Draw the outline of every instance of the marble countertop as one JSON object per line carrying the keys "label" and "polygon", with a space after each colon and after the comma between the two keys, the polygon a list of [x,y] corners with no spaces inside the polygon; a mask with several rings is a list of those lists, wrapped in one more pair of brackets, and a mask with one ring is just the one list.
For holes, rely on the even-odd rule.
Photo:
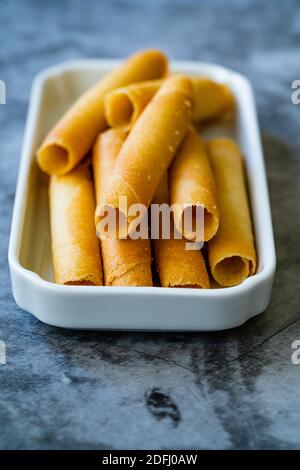
{"label": "marble countertop", "polygon": [[[292,342],[300,338],[300,203],[300,107],[291,103],[291,82],[300,78],[300,7],[298,1],[264,2],[257,0],[224,2],[215,0],[206,3],[194,0],[156,1],[61,1],[45,2],[13,0],[2,5],[0,19],[0,78],[7,83],[7,105],[0,105],[0,338],[7,344],[7,364],[0,366],[0,448],[115,449],[171,449],[178,448],[217,449],[246,448],[300,448],[300,365],[291,364]],[[7,248],[18,167],[31,83],[36,73],[53,64],[70,59],[85,57],[122,57],[146,45],[162,48],[171,58],[198,60],[221,63],[247,75],[254,85],[264,147],[272,208],[278,263],[271,304],[265,312],[238,329],[216,333],[170,334],[66,331],[46,326],[16,306],[12,297],[7,261]]]}

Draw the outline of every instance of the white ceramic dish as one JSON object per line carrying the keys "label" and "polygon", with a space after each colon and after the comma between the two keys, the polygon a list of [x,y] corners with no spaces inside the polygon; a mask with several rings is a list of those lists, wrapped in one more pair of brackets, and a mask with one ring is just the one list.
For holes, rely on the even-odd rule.
{"label": "white ceramic dish", "polygon": [[237,119],[235,127],[211,128],[208,132],[213,135],[231,135],[240,143],[245,157],[250,197],[259,263],[257,273],[236,287],[206,290],[190,289],[166,289],[158,287],[138,288],[75,286],[55,285],[53,281],[50,241],[47,186],[47,177],[40,172],[35,161],[35,151],[46,133],[71,102],[102,75],[116,65],[117,61],[99,60],[86,60],[65,63],[45,70],[36,77],[33,85],[19,173],[13,217],[9,250],[9,258],[13,295],[18,305],[45,323],[66,328],[95,329],[168,330],[220,330],[239,326],[252,316],[264,311],[269,302],[275,268],[275,254],[270,209],[264,164],[254,101],[251,87],[247,79],[239,74],[217,65],[192,62],[172,62],[172,69],[191,74],[202,74],[229,85],[235,95],[237,104]]}

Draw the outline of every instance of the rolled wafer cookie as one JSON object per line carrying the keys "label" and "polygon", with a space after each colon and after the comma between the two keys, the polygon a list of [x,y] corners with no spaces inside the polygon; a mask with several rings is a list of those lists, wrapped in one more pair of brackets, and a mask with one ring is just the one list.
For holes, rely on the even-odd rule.
{"label": "rolled wafer cookie", "polygon": [[251,218],[247,194],[242,154],[237,144],[229,139],[215,139],[208,142],[207,147],[217,186],[220,221],[217,233],[208,243],[208,256],[211,273],[217,283],[223,286],[233,286],[239,284],[249,276],[255,273],[257,263],[257,259],[252,228]]}
{"label": "rolled wafer cookie", "polygon": [[[107,94],[105,98],[105,114],[108,124],[112,127],[123,127],[129,130],[134,124],[144,109],[162,85],[164,80],[151,80],[132,84],[118,88]],[[194,104],[193,121],[197,123],[220,118],[232,116],[234,109],[234,99],[231,91],[226,85],[218,83],[204,77],[190,77],[194,90]]]}
{"label": "rolled wafer cookie", "polygon": [[[210,163],[204,144],[200,136],[194,128],[191,128],[186,135],[172,163],[170,170],[169,184],[171,205],[174,206],[174,222],[177,229],[185,238],[195,241],[200,236],[203,241],[208,241],[216,234],[219,224],[219,214],[215,182]],[[189,227],[183,222],[188,220],[188,216],[192,217],[191,223]],[[197,220],[197,206],[201,216],[201,220]],[[198,236],[197,230],[200,223],[201,225]]]}
{"label": "rolled wafer cookie", "polygon": [[[152,286],[151,257],[151,248],[149,239],[138,239],[134,240],[129,238],[124,240],[112,239],[101,239],[101,247],[105,285],[110,286]],[[127,135],[122,129],[110,129],[99,135],[96,141],[93,151],[93,168],[97,202],[101,203],[102,194],[112,175],[116,159],[119,152]],[[97,226],[97,215],[94,220]]]}
{"label": "rolled wafer cookie", "polygon": [[[209,278],[204,260],[200,250],[188,250],[186,244],[186,239],[175,239],[173,235],[173,220],[171,226],[171,237],[168,239],[163,239],[162,236],[158,239],[153,241],[155,265],[159,276],[160,282],[162,287],[172,287],[209,288],[210,286]],[[154,199],[155,204],[169,204],[168,185],[168,175],[166,174],[160,184]]]}
{"label": "rolled wafer cookie", "polygon": [[[121,230],[123,235],[130,234],[135,228],[136,216],[130,213],[133,205],[140,204],[146,208],[150,205],[161,179],[168,168],[190,124],[193,110],[193,92],[190,80],[183,76],[175,76],[167,79],[153,99],[142,113],[123,145],[118,156],[110,182],[104,192],[102,203],[97,205],[96,215],[102,218],[106,210],[113,209],[124,216],[125,222]],[[127,214],[121,204],[124,199],[128,210]],[[100,233],[100,238],[108,234]]]}
{"label": "rolled wafer cookie", "polygon": [[86,164],[82,164],[67,175],[51,177],[49,189],[52,249],[55,283],[70,285],[103,285],[99,240],[95,232],[94,219],[95,203],[94,192],[90,169]]}
{"label": "rolled wafer cookie", "polygon": [[107,93],[115,88],[135,82],[164,77],[167,71],[167,59],[162,52],[150,49],[139,52],[131,56],[122,64],[114,70],[106,75],[92,87],[83,94],[62,117],[48,134],[37,152],[37,160],[40,167],[45,173],[58,175],[65,174],[72,170],[91,148],[98,134],[107,128],[107,123],[104,114],[104,98]]}

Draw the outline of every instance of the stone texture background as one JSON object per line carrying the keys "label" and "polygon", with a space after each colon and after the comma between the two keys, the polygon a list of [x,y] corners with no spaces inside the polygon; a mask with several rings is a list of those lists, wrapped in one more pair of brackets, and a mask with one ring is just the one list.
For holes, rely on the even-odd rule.
{"label": "stone texture background", "polygon": [[[0,447],[5,449],[50,448],[126,449],[219,448],[300,448],[300,367],[291,363],[291,342],[300,338],[299,280],[300,276],[300,198],[300,107],[291,104],[291,81],[300,78],[300,6],[298,1],[199,1],[193,0],[153,1],[72,1],[64,0],[48,2],[13,0],[0,5],[0,78],[7,83],[7,104],[0,107],[0,337],[7,345],[7,364],[0,367]],[[42,69],[58,62],[79,57],[123,57],[134,50],[148,46],[162,47],[172,58],[210,61],[227,65],[247,75],[254,84],[265,152],[271,199],[278,260],[278,265],[271,304],[265,313],[237,330],[213,334],[156,334],[81,332],[64,331],[46,326],[16,306],[12,297],[7,262],[7,249],[17,173],[30,88],[34,75]]]}

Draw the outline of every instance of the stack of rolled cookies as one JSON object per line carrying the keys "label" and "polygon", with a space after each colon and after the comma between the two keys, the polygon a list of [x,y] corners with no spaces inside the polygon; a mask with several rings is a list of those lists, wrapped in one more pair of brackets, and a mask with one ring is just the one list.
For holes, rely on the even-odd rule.
{"label": "stack of rolled cookies", "polygon": [[[37,160],[41,169],[50,175],[49,189],[52,247],[55,282],[66,285],[145,286],[203,288],[207,289],[214,285],[226,287],[237,285],[255,272],[257,263],[242,155],[238,145],[229,139],[215,139],[205,143],[198,132],[199,123],[209,125],[220,119],[231,119],[234,115],[234,98],[229,88],[206,77],[186,76],[169,73],[167,57],[158,50],[146,50],[135,54],[113,71],[102,78],[79,98],[48,134],[37,153]],[[153,237],[152,208],[169,207],[170,222],[167,237],[161,226]],[[113,230],[107,223],[107,213],[116,216]],[[198,213],[202,214],[202,232],[196,230]],[[138,208],[139,219],[136,214],[131,208]]]}

